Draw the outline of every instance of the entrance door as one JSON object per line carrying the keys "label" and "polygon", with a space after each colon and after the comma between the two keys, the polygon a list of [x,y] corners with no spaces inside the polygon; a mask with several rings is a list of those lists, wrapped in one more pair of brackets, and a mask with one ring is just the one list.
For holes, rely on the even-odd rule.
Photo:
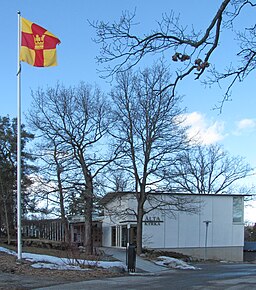
{"label": "entrance door", "polygon": [[114,227],[116,226],[112,227],[112,234],[111,237],[112,235],[111,240],[111,245],[115,247],[116,245],[116,227]]}
{"label": "entrance door", "polygon": [[129,230],[126,224],[125,226],[122,226],[122,242],[121,247],[126,247],[129,239],[129,244],[136,244],[137,236],[137,226],[135,225],[130,225],[130,226]]}
{"label": "entrance door", "polygon": [[122,234],[121,245],[121,247],[126,247],[127,245],[127,237],[128,239],[127,234],[128,234],[127,227],[126,225],[125,225],[126,226],[122,226],[122,231],[121,229]]}
{"label": "entrance door", "polygon": [[115,226],[111,228],[111,246],[116,247],[127,247],[128,240],[129,238],[129,244],[136,244],[137,236],[137,226],[135,225],[130,225],[129,231],[128,232],[128,227],[127,225],[124,225],[120,226]]}

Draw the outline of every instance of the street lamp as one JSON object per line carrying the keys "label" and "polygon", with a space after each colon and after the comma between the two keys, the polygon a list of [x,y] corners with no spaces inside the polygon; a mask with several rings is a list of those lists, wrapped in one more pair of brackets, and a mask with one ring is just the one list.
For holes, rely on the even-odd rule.
{"label": "street lamp", "polygon": [[204,256],[204,260],[206,260],[207,256],[207,246],[208,232],[208,227],[211,222],[212,221],[207,220],[206,221],[202,221],[206,224],[206,228],[205,241],[205,247]]}

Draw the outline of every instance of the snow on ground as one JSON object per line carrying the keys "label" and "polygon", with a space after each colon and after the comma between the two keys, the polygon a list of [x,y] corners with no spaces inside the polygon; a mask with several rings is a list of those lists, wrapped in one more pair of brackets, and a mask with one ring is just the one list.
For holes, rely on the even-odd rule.
{"label": "snow on ground", "polygon": [[[88,268],[86,269],[83,267],[89,266],[105,268],[118,267],[124,269],[127,267],[122,262],[116,261],[112,262],[106,261],[93,261],[87,260],[62,258],[46,255],[35,254],[29,253],[22,253],[22,258],[29,261],[33,263],[31,267],[38,268],[44,268],[60,270],[88,270]],[[17,256],[17,252],[4,248],[5,247],[0,247],[0,252],[5,252],[5,253]],[[79,266],[81,265],[82,267]]]}
{"label": "snow on ground", "polygon": [[[115,261],[112,262],[108,261],[96,261],[76,259],[62,258],[52,256],[48,255],[44,255],[29,253],[22,253],[22,258],[29,261],[33,263],[32,266],[34,268],[43,268],[59,270],[81,270],[85,271],[90,269],[89,266],[96,267],[106,268],[117,267],[125,270],[126,266],[123,262]],[[171,268],[191,270],[196,270],[201,269],[190,265],[181,260],[165,256],[160,256],[154,263],[158,265],[167,267]],[[5,252],[5,253],[17,256],[16,252],[0,246],[0,252]]]}
{"label": "snow on ground", "polygon": [[6,248],[2,247],[0,247],[0,252],[5,252],[5,253],[13,255],[17,255],[16,252]]}
{"label": "snow on ground", "polygon": [[193,266],[192,266],[181,260],[174,258],[173,258],[166,256],[160,256],[156,259],[158,260],[153,262],[156,264],[162,266],[166,266],[170,268],[173,268],[187,270],[196,270],[200,269]]}

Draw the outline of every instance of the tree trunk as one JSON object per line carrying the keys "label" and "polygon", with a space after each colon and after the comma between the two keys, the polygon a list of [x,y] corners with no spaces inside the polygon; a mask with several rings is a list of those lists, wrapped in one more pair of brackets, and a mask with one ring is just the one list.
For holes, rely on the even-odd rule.
{"label": "tree trunk", "polygon": [[137,253],[138,255],[142,254],[142,242],[143,224],[143,215],[144,217],[143,210],[143,203],[139,200],[138,199],[137,216]]}
{"label": "tree trunk", "polygon": [[84,244],[86,252],[86,253],[90,255],[93,254],[93,250],[92,231],[92,213],[91,215],[92,207],[92,202],[90,197],[85,197],[85,205],[84,203],[85,211],[85,221],[84,226],[85,224],[84,240]]}
{"label": "tree trunk", "polygon": [[4,206],[5,218],[6,231],[7,235],[7,242],[9,246],[11,242],[10,232],[10,228],[7,209],[6,202],[6,201],[4,198],[3,202]]}
{"label": "tree trunk", "polygon": [[85,220],[84,225],[85,229],[84,234],[84,246],[87,254],[93,254],[93,249],[92,228],[92,222],[93,200],[93,178],[84,158],[82,149],[78,151],[78,158],[79,162],[82,167],[83,174],[85,183],[84,200],[84,216]]}
{"label": "tree trunk", "polygon": [[84,222],[85,227],[84,240],[84,244],[86,251],[87,254],[93,254],[93,247],[92,228],[92,221],[93,201],[93,190],[92,177],[89,171],[88,171],[86,175],[86,189],[84,195],[84,208],[85,224]]}
{"label": "tree trunk", "polygon": [[60,202],[61,221],[62,225],[64,226],[65,232],[64,241],[70,246],[71,242],[70,231],[69,232],[68,222],[66,218],[66,216],[64,204],[64,197],[62,184],[61,177],[61,171],[62,171],[55,153],[54,157],[57,165],[57,175],[59,192]]}
{"label": "tree trunk", "polygon": [[71,241],[70,232],[68,224],[68,221],[65,214],[64,203],[65,202],[61,202],[61,199],[63,199],[63,197],[64,196],[60,195],[60,199],[61,215],[61,222],[64,227],[65,234],[64,235],[64,240],[70,247],[71,245]]}

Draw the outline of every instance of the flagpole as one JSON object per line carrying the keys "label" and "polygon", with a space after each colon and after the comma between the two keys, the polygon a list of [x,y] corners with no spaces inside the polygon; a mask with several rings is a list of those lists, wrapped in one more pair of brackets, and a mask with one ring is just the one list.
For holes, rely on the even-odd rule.
{"label": "flagpole", "polygon": [[20,260],[22,259],[22,247],[21,226],[21,74],[20,53],[21,40],[20,25],[20,11],[17,12],[18,16],[18,36],[17,69],[17,259]]}

